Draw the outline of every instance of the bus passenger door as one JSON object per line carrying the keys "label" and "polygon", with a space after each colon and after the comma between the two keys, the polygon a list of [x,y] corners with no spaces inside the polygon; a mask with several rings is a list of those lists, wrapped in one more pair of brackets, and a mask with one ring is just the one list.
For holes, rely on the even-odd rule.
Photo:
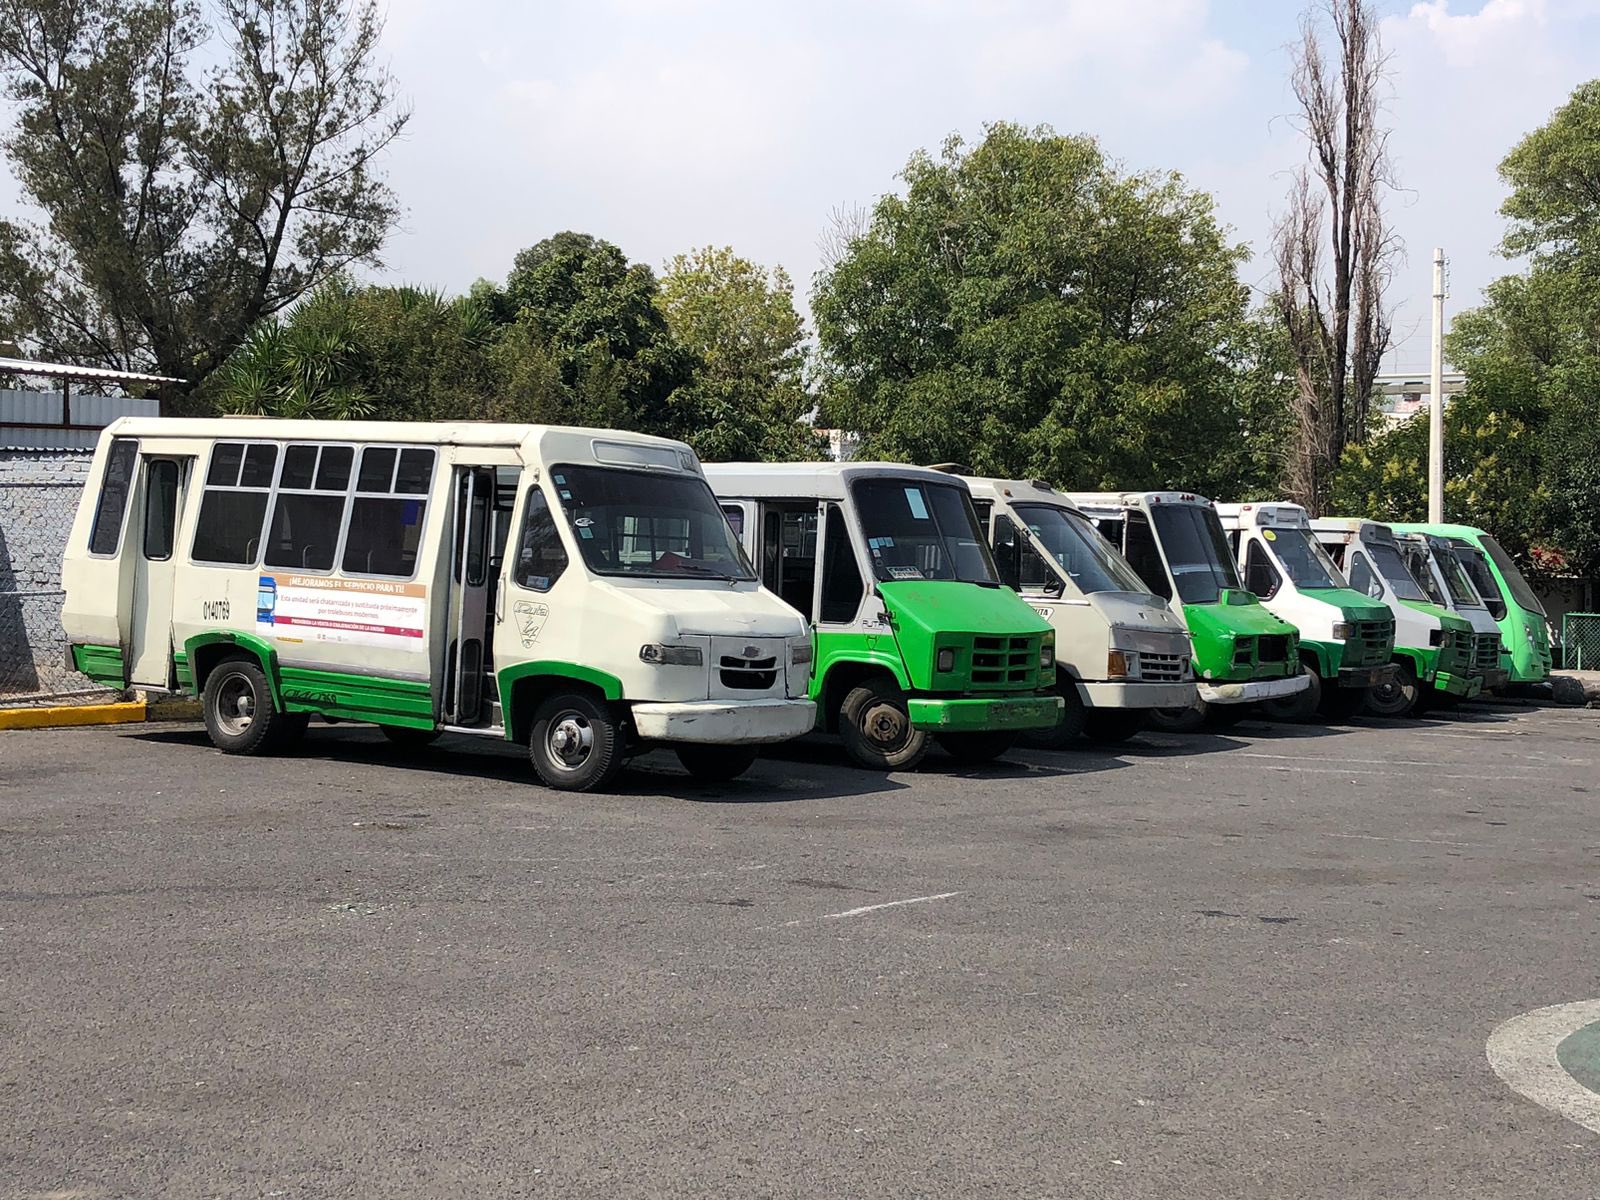
{"label": "bus passenger door", "polygon": [[142,456],[135,526],[129,531],[128,546],[134,557],[134,583],[129,633],[128,682],[130,686],[165,689],[173,688],[172,624],[175,560],[175,535],[192,458]]}
{"label": "bus passenger door", "polygon": [[443,723],[470,727],[482,721],[486,673],[486,651],[491,583],[492,532],[495,526],[496,473],[493,467],[456,467],[453,494],[449,635],[442,699]]}

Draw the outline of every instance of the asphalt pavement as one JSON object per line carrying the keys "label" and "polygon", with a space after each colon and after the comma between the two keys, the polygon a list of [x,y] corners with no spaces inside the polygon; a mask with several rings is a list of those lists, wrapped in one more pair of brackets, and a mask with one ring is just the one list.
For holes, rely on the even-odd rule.
{"label": "asphalt pavement", "polygon": [[1469,705],[1417,724],[1306,730],[1247,723],[1225,736],[1144,735],[1118,752],[1018,753],[975,771],[932,753],[920,771],[883,777],[850,769],[837,745],[814,740],[777,750],[734,785],[695,785],[663,754],[630,767],[613,796],[547,792],[512,748],[458,737],[410,759],[361,726],[315,727],[296,757],[229,759],[185,725],[0,733],[0,1196],[74,1198],[596,1196],[1575,1197],[1600,1195],[1600,1136],[1512,1091],[1489,1067],[1484,1044],[1499,1023],[1545,1005],[1600,998],[1600,712]]}

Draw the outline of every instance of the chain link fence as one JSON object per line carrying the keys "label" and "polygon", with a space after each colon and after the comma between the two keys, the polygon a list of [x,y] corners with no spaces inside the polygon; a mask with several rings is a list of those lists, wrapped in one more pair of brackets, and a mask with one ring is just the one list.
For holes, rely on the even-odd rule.
{"label": "chain link fence", "polygon": [[58,587],[21,591],[0,591],[0,707],[52,703],[88,703],[112,699],[119,693],[95,685],[68,665],[66,640],[59,620],[64,593]]}
{"label": "chain link fence", "polygon": [[1561,635],[1561,664],[1565,669],[1578,670],[1600,670],[1600,613],[1585,613],[1569,612],[1563,617]]}

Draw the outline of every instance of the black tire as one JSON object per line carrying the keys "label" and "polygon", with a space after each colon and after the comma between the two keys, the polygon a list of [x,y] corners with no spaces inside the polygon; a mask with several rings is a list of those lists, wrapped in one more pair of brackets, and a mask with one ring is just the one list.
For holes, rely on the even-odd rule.
{"label": "black tire", "polygon": [[974,732],[942,734],[937,739],[941,747],[962,765],[981,765],[992,761],[1013,747],[1018,739],[1016,733],[1007,731]]}
{"label": "black tire", "polygon": [[705,782],[727,782],[739,777],[756,761],[760,750],[758,746],[729,745],[680,744],[673,747],[674,751],[684,769],[697,780]]}
{"label": "black tire", "polygon": [[1206,724],[1207,712],[1213,707],[1197,699],[1194,705],[1187,708],[1164,708],[1148,710],[1147,727],[1164,732],[1184,734],[1199,732]]}
{"label": "black tire", "polygon": [[301,712],[289,713],[280,713],[272,735],[272,749],[276,752],[286,752],[295,749],[303,739],[307,731],[311,717],[310,713]]}
{"label": "black tire", "polygon": [[420,751],[432,745],[442,733],[438,730],[386,725],[382,725],[380,729],[388,741],[401,751],[410,752]]}
{"label": "black tire", "polygon": [[585,792],[603,788],[613,779],[623,762],[621,729],[609,705],[581,693],[566,693],[549,696],[536,708],[530,734],[529,751],[532,764],[542,783],[559,790]]}
{"label": "black tire", "polygon": [[1365,711],[1370,715],[1381,718],[1403,718],[1419,715],[1422,708],[1422,690],[1410,661],[1401,660],[1396,675],[1389,683],[1368,689],[1365,694]]}
{"label": "black tire", "polygon": [[1148,711],[1140,709],[1091,710],[1086,714],[1084,729],[1085,735],[1091,744],[1102,746],[1118,745],[1124,743],[1147,727]]}
{"label": "black tire", "polygon": [[275,706],[266,676],[255,661],[242,658],[229,658],[217,664],[206,678],[202,703],[204,724],[214,745],[224,753],[244,755],[264,754],[274,750],[284,716]]}
{"label": "black tire", "polygon": [[1319,713],[1323,692],[1322,679],[1310,665],[1302,664],[1302,673],[1310,679],[1309,685],[1304,690],[1289,696],[1261,701],[1259,706],[1263,716],[1270,721],[1286,723],[1304,723],[1312,720]]}
{"label": "black tire", "polygon": [[915,766],[928,750],[929,738],[925,731],[912,728],[903,693],[892,680],[879,678],[851,688],[840,707],[839,730],[847,752],[858,765],[873,770],[904,770]]}
{"label": "black tire", "polygon": [[1332,687],[1323,689],[1321,711],[1324,717],[1334,722],[1346,722],[1361,714],[1365,708],[1369,688],[1352,688]]}
{"label": "black tire", "polygon": [[1075,682],[1063,673],[1058,673],[1055,693],[1063,698],[1061,717],[1057,724],[1047,729],[1036,729],[1022,732],[1019,739],[1022,744],[1034,748],[1053,751],[1061,751],[1069,749],[1078,742],[1085,732],[1088,710],[1081,700]]}

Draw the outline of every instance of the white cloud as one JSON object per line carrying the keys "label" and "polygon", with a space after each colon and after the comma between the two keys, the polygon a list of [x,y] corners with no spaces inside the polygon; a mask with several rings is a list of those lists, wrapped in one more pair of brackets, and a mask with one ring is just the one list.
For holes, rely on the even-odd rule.
{"label": "white cloud", "polygon": [[1477,13],[1451,13],[1449,0],[1426,0],[1414,5],[1404,17],[1388,17],[1383,23],[1386,38],[1406,40],[1423,30],[1451,68],[1473,67],[1489,62],[1503,62],[1509,51],[1537,45],[1546,23],[1546,0],[1488,0]]}

